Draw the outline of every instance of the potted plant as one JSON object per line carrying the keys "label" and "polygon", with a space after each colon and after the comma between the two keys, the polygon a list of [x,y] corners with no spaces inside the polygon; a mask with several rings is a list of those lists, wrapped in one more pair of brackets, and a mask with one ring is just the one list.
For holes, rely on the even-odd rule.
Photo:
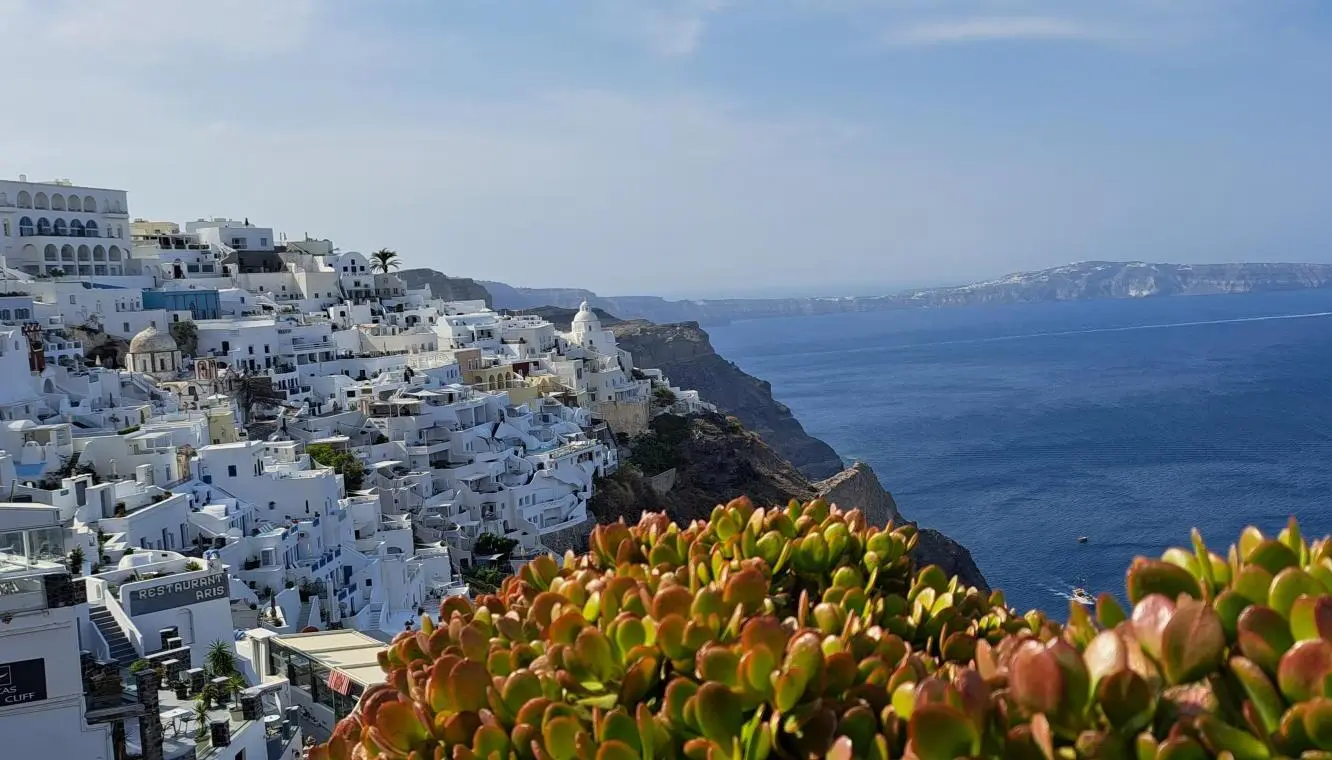
{"label": "potted plant", "polygon": [[195,703],[194,714],[196,726],[195,733],[195,738],[196,742],[201,742],[208,737],[209,703],[208,689],[212,687],[205,687],[199,696]]}
{"label": "potted plant", "polygon": [[221,640],[215,640],[210,646],[205,657],[206,665],[215,677],[231,677],[239,674],[239,670],[236,665],[236,654],[234,650],[228,643]]}
{"label": "potted plant", "polygon": [[70,552],[68,558],[68,564],[71,574],[76,576],[81,575],[85,558],[83,550],[81,546],[75,546]]}

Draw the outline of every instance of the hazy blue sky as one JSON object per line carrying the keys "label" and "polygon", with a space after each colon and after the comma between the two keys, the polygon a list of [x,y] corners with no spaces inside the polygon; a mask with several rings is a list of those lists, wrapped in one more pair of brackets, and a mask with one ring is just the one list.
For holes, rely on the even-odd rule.
{"label": "hazy blue sky", "polygon": [[823,293],[863,292],[910,284],[959,281],[1090,258],[1169,260],[1332,260],[1332,3],[1322,0],[419,0],[213,0],[0,0],[0,43],[11,72],[0,144],[0,173],[126,188],[134,215],[178,220],[217,215],[243,216],[294,235],[328,236],[345,249],[396,248],[410,264],[523,285],[586,286],[604,293],[714,294],[769,289]]}

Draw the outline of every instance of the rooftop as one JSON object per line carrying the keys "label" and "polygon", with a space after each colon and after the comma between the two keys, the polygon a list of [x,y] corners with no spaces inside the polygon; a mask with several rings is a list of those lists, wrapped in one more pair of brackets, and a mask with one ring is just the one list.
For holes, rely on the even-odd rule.
{"label": "rooftop", "polygon": [[385,675],[379,664],[377,656],[379,651],[385,648],[385,643],[357,630],[335,630],[303,634],[294,634],[274,637],[283,646],[300,653],[328,667],[345,673],[349,678],[365,687],[385,682]]}

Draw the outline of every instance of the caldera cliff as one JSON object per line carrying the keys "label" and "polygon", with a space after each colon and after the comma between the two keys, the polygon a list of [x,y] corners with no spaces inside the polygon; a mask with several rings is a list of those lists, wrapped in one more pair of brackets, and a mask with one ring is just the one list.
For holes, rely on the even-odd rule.
{"label": "caldera cliff", "polygon": [[635,365],[661,369],[677,387],[698,390],[704,400],[715,405],[726,414],[736,416],[746,428],[759,434],[763,440],[810,479],[829,478],[843,469],[844,463],[832,447],[807,433],[788,408],[774,398],[769,383],[746,373],[716,353],[706,332],[695,322],[659,325],[641,321],[621,322],[612,327],[619,345],[633,355]]}
{"label": "caldera cliff", "polygon": [[[907,523],[869,465],[857,464],[825,480],[811,481],[753,432],[745,429],[737,420],[716,413],[688,416],[662,415],[653,420],[651,432],[632,441],[628,460],[615,475],[599,480],[589,505],[598,523],[610,522],[622,518],[634,524],[643,511],[665,511],[680,525],[695,519],[707,519],[715,506],[744,494],[758,505],[784,504],[792,499],[806,501],[817,497],[845,508],[861,508],[870,524]],[[979,588],[988,590],[987,582],[966,549],[936,531],[923,528],[915,555],[918,564],[934,564]]]}

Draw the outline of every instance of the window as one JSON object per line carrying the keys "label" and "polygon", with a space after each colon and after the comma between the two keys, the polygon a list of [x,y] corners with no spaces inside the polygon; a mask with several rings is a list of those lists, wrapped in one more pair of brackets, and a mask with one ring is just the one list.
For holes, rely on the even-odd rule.
{"label": "window", "polygon": [[19,308],[14,311],[15,319],[26,319],[30,318],[30,310],[26,308]]}
{"label": "window", "polygon": [[130,330],[130,326],[128,322],[124,323],[123,324],[123,331],[128,334]]}
{"label": "window", "polygon": [[372,585],[372,581],[370,578],[366,578],[364,582],[364,586],[367,587],[371,587]]}
{"label": "window", "polygon": [[72,304],[76,304],[76,296],[74,295],[70,295],[69,298],[69,303]]}
{"label": "window", "polygon": [[262,247],[266,247],[268,244],[268,238],[266,237],[261,237],[260,239],[260,243]]}
{"label": "window", "polygon": [[228,465],[228,477],[237,477],[237,465]]}

